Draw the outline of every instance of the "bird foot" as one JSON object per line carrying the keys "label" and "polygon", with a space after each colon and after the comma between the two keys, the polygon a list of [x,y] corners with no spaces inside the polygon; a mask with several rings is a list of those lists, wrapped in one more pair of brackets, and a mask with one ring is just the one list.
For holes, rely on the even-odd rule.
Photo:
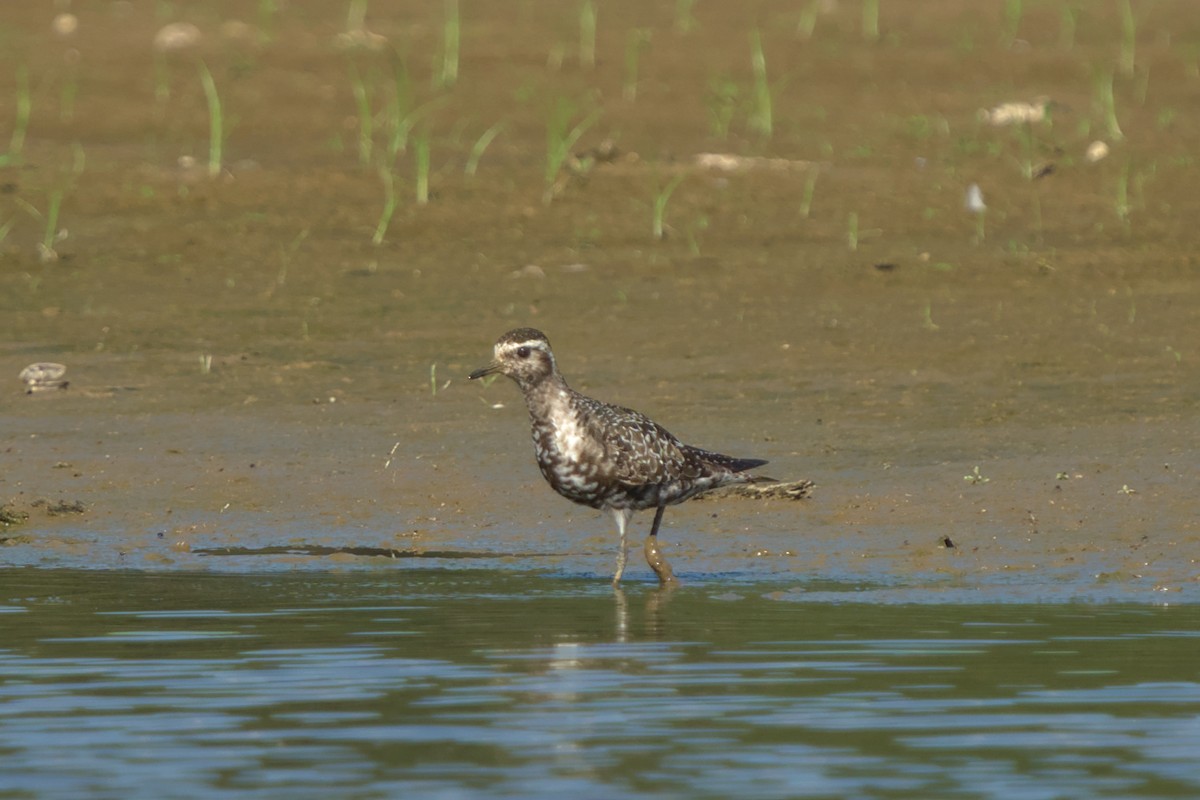
{"label": "bird foot", "polygon": [[679,581],[675,576],[671,567],[660,549],[657,536],[647,536],[644,546],[644,552],[648,564],[658,577],[662,587],[678,586]]}

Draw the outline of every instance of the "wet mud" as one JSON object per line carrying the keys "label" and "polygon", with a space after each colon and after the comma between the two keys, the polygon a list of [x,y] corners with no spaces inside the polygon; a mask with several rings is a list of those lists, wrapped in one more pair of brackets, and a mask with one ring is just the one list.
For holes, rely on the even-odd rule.
{"label": "wet mud", "polygon": [[[786,580],[802,592],[854,595],[902,586],[908,599],[969,596],[991,601],[1084,598],[1176,602],[1200,599],[1200,478],[1196,130],[1188,121],[1200,81],[1200,20],[1185,0],[1136,5],[1132,31],[1113,7],[1051,2],[1031,6],[1015,21],[996,8],[910,2],[881,3],[877,34],[857,3],[641,4],[597,3],[594,60],[572,4],[461,4],[456,72],[446,67],[447,5],[371,2],[361,23],[328,3],[292,2],[252,13],[243,3],[97,4],[72,9],[73,23],[34,3],[5,7],[0,85],[0,271],[0,414],[0,559],[9,564],[211,570],[484,568],[607,576],[614,541],[607,519],[558,499],[536,473],[521,402],[510,385],[466,383],[500,331],[526,323],[548,332],[568,381],[595,397],[640,409],[695,445],[769,459],[775,478],[816,482],[810,499],[728,497],[670,508],[659,538],[682,582]],[[27,394],[21,371],[35,363],[64,364],[67,389]],[[167,23],[191,23],[201,36],[183,49],[156,52],[155,35]],[[219,96],[222,150],[210,176],[212,116],[205,71]]]}

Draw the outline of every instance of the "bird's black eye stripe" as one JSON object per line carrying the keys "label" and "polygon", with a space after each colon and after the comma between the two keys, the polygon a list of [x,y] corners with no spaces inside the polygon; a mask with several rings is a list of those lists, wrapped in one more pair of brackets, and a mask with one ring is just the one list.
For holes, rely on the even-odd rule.
{"label": "bird's black eye stripe", "polygon": [[523,359],[528,358],[531,352],[530,347],[526,346],[521,346],[516,350],[518,357]]}

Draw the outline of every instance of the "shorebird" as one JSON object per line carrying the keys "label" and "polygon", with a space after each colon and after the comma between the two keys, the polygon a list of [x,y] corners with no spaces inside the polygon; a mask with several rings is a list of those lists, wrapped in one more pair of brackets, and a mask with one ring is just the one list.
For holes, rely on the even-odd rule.
{"label": "shorebird", "polygon": [[513,379],[521,390],[530,415],[536,459],[542,475],[556,492],[575,503],[612,512],[620,539],[613,585],[619,585],[627,560],[626,527],[634,511],[654,508],[655,516],[644,548],[647,561],[664,585],[677,580],[658,547],[657,533],[666,507],[724,485],[772,480],[746,472],[767,463],[763,460],[735,458],[684,444],[660,425],[637,411],[595,400],[571,389],[559,371],[546,334],[531,328],[517,328],[502,335],[495,344],[493,363],[469,374],[472,381],[497,372]]}

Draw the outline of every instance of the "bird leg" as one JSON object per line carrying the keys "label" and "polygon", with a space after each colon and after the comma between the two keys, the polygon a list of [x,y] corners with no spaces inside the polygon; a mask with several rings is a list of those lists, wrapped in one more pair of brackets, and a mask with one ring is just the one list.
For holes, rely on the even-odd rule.
{"label": "bird leg", "polygon": [[620,540],[615,572],[612,581],[614,587],[618,586],[624,571],[627,559],[627,551],[626,528],[630,513],[627,509],[612,509],[613,516],[617,526]]}
{"label": "bird leg", "polygon": [[673,570],[663,555],[658,543],[657,534],[666,506],[658,506],[655,515],[650,532],[644,544],[644,552],[647,562],[659,579],[662,586],[666,586],[678,583],[678,579],[674,576]]}

